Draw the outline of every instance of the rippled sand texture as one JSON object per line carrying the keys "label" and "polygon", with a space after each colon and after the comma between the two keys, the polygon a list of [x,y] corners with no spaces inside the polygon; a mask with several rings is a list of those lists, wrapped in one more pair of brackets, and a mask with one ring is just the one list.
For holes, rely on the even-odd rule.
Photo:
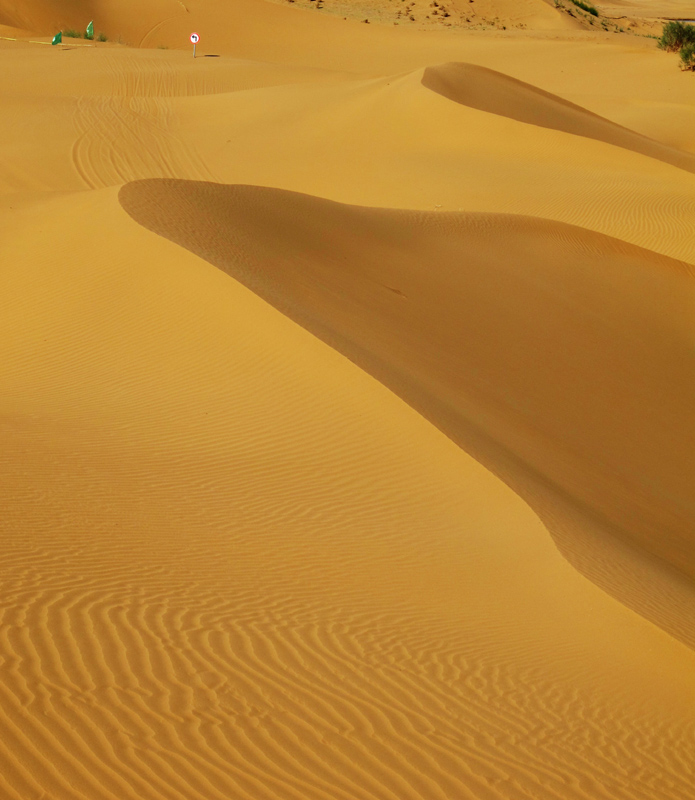
{"label": "rippled sand texture", "polygon": [[[0,153],[0,797],[15,800],[461,800],[691,800],[695,776],[695,576],[693,286],[695,198],[692,81],[647,39],[435,32],[368,26],[255,0],[238,3],[105,3],[104,19],[133,44],[169,44],[169,51],[108,44],[60,50],[15,39],[78,23],[48,1],[17,8],[0,0]],[[181,38],[195,27],[216,59],[193,59]],[[95,13],[87,1],[73,3],[75,15]]]}

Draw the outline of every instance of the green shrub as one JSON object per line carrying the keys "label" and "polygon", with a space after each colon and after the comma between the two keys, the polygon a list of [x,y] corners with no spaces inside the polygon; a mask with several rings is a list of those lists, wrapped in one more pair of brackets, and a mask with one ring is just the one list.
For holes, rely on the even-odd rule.
{"label": "green shrub", "polygon": [[664,25],[661,38],[658,41],[658,47],[669,52],[674,52],[680,50],[684,45],[691,44],[695,44],[695,26],[688,24],[684,24],[678,21],[672,21]]}
{"label": "green shrub", "polygon": [[103,33],[99,33],[96,38],[98,42],[104,42],[108,41],[107,36]]}
{"label": "green shrub", "polygon": [[583,10],[598,18],[599,14],[596,8],[588,3],[587,3],[582,0],[571,0],[572,3]]}
{"label": "green shrub", "polygon": [[69,29],[62,32],[64,37],[73,38],[82,38],[82,34],[78,31],[73,29]]}
{"label": "green shrub", "polygon": [[687,43],[681,48],[680,53],[681,64],[683,69],[695,71],[695,43]]}

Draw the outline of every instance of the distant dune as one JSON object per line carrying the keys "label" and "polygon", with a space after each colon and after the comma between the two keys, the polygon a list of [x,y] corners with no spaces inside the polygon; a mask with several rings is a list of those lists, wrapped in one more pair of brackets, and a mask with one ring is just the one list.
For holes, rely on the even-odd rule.
{"label": "distant dune", "polygon": [[[407,17],[390,0],[329,0],[314,4],[238,0],[0,1],[0,528],[0,799],[75,800],[692,800],[695,729],[695,427],[694,422],[695,82],[647,37],[675,4],[613,3],[595,22],[541,0],[456,2],[406,3]],[[51,40],[56,30],[83,32],[90,19],[109,41]],[[194,29],[202,36],[195,61],[188,37]]]}
{"label": "distant dune", "polygon": [[480,110],[509,117],[522,122],[591,138],[658,159],[690,172],[695,172],[695,154],[691,154],[649,139],[555,96],[496,72],[468,64],[449,64],[441,66],[425,68],[422,81],[424,86],[458,103]]}

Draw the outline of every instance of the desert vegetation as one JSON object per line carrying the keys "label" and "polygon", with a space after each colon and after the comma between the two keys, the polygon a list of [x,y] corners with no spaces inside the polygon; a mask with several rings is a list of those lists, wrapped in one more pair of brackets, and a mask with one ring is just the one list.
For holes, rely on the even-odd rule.
{"label": "desert vegetation", "polygon": [[108,41],[108,37],[104,33],[100,32],[96,36],[87,32],[82,32],[75,29],[67,29],[61,32],[65,38],[77,38],[75,39],[83,38],[90,41],[95,39],[100,42],[104,42]]}
{"label": "desert vegetation", "polygon": [[598,17],[599,15],[598,10],[592,5],[581,0],[570,0],[574,5],[580,8],[593,16]]}
{"label": "desert vegetation", "polygon": [[661,37],[658,42],[658,46],[668,52],[676,52],[682,49],[685,45],[695,43],[695,26],[677,21],[670,21],[664,25]]}
{"label": "desert vegetation", "polygon": [[684,45],[680,50],[681,67],[686,70],[695,71],[695,43],[691,42]]}
{"label": "desert vegetation", "polygon": [[661,38],[658,41],[658,47],[668,52],[679,52],[681,64],[682,69],[689,70],[695,70],[695,26],[675,20],[669,22],[664,25]]}

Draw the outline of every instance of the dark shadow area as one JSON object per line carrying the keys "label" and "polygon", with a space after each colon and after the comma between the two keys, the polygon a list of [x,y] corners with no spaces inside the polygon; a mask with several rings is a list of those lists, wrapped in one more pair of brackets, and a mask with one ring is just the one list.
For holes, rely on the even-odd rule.
{"label": "dark shadow area", "polygon": [[695,174],[695,156],[632,131],[557,96],[501,73],[479,66],[463,63],[449,63],[439,66],[426,68],[421,82],[425,87],[457,103],[482,111],[510,118],[517,121],[597,140],[653,158]]}

